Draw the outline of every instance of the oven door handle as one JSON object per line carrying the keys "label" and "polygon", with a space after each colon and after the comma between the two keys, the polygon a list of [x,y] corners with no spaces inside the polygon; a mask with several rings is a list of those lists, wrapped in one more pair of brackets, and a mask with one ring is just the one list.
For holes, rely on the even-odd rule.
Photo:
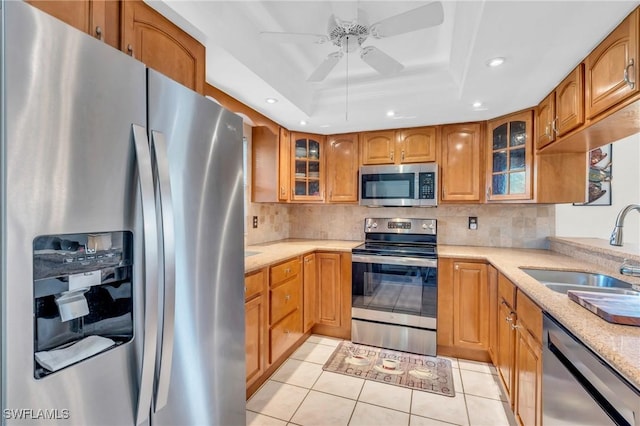
{"label": "oven door handle", "polygon": [[352,262],[371,264],[386,264],[408,266],[428,267],[437,268],[437,259],[424,258],[408,257],[384,256],[370,255],[352,254]]}

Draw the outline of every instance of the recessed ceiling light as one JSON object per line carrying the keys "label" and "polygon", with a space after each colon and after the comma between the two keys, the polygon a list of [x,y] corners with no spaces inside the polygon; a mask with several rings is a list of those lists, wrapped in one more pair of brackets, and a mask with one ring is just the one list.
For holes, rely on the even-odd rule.
{"label": "recessed ceiling light", "polygon": [[472,105],[474,108],[478,108],[482,106],[482,102],[478,101],[477,101],[472,104]]}
{"label": "recessed ceiling light", "polygon": [[386,115],[389,117],[391,117],[395,116],[395,112],[396,111],[391,110],[387,111]]}
{"label": "recessed ceiling light", "polygon": [[497,67],[501,65],[505,62],[505,58],[501,57],[496,57],[487,61],[487,66],[492,67]]}
{"label": "recessed ceiling light", "polygon": [[267,98],[266,97],[265,102],[270,104],[274,104],[278,102],[278,100],[274,98]]}
{"label": "recessed ceiling light", "polygon": [[302,120],[298,123],[303,126],[307,124],[308,123],[304,120]]}

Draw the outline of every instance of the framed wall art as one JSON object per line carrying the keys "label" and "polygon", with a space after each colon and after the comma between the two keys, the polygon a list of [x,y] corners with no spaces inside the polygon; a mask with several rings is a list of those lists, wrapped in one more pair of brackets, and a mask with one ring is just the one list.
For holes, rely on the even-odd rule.
{"label": "framed wall art", "polygon": [[587,160],[588,161],[586,203],[574,203],[574,205],[581,206],[610,206],[612,202],[612,190],[611,186],[612,174],[612,143],[590,151]]}

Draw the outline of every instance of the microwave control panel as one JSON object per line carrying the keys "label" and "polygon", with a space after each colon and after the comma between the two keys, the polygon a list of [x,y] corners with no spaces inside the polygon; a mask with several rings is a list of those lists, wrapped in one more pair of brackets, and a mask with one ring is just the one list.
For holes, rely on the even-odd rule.
{"label": "microwave control panel", "polygon": [[419,175],[419,199],[434,199],[436,194],[435,183],[435,172],[420,172]]}

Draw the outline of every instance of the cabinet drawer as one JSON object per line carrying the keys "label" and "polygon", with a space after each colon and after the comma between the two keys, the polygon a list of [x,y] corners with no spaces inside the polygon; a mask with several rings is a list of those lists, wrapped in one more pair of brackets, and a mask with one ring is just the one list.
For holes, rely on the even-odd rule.
{"label": "cabinet drawer", "polygon": [[503,275],[499,273],[498,280],[498,297],[504,299],[511,308],[515,307],[516,297],[516,289],[513,283],[507,278]]}
{"label": "cabinet drawer", "polygon": [[288,261],[275,266],[271,266],[270,277],[270,283],[272,287],[286,280],[294,277],[300,273],[301,268],[301,264],[300,259],[297,257]]}
{"label": "cabinet drawer", "polygon": [[518,290],[517,295],[517,306],[516,310],[518,322],[525,326],[525,327],[533,337],[537,339],[539,344],[542,340],[542,311],[533,301],[522,292]]}
{"label": "cabinet drawer", "polygon": [[300,307],[301,297],[301,280],[299,276],[297,279],[290,280],[279,286],[271,290],[270,297],[270,324],[274,324],[296,309]]}
{"label": "cabinet drawer", "polygon": [[265,290],[266,278],[266,270],[264,269],[254,273],[252,273],[245,276],[245,301],[249,300],[255,296],[259,294]]}
{"label": "cabinet drawer", "polygon": [[275,361],[302,336],[302,322],[301,311],[298,309],[286,317],[280,322],[271,328],[270,333],[270,364]]}

